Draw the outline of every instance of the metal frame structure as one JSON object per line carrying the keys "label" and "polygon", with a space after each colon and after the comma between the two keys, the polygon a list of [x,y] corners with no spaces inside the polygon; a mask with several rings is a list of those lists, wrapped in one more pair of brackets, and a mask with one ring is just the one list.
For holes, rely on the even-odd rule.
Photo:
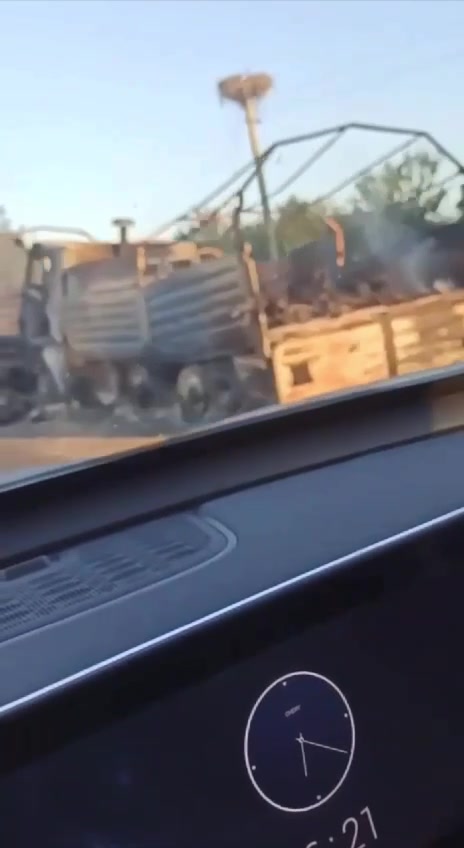
{"label": "metal frame structure", "polygon": [[[244,206],[244,195],[247,188],[253,183],[258,171],[275,151],[280,148],[321,139],[325,139],[320,147],[281,184],[268,198],[278,195],[287,188],[299,177],[305,173],[351,130],[397,135],[405,137],[403,141],[381,156],[377,157],[367,165],[356,171],[310,203],[309,206],[316,206],[330,199],[339,192],[356,182],[395,156],[406,151],[413,144],[420,140],[426,141],[445,159],[454,165],[455,171],[439,184],[444,185],[459,175],[464,175],[464,164],[432,135],[426,131],[408,128],[357,122],[351,122],[310,133],[286,138],[274,143],[264,151],[261,161],[236,192],[221,205],[221,209],[236,199],[235,227],[239,228],[241,212],[249,211]],[[274,238],[273,233],[268,232],[267,237],[271,255],[276,252],[272,248]]]}
{"label": "metal frame structure", "polygon": [[[305,134],[286,138],[278,141],[269,146],[263,153],[261,157],[261,166],[279,148],[333,136],[326,142],[285,182],[292,180],[308,170],[336,143],[351,130],[356,130],[388,135],[388,134],[406,136],[407,140],[350,177],[345,183],[348,185],[412,144],[419,140],[424,140],[431,144],[439,154],[455,165],[457,172],[464,174],[464,164],[427,131],[388,125],[380,125],[369,123],[352,122]],[[256,176],[254,172],[239,189],[243,193]],[[331,194],[336,192],[339,188],[332,190]]]}
{"label": "metal frame structure", "polygon": [[[355,172],[328,191],[311,202],[309,206],[315,206],[331,198],[395,156],[405,151],[413,144],[421,140],[428,142],[440,155],[455,167],[455,171],[441,183],[443,185],[459,175],[464,176],[464,164],[429,132],[412,128],[357,122],[349,122],[309,133],[285,138],[272,143],[261,155],[258,162],[252,160],[236,172],[227,180],[182,215],[176,217],[156,230],[152,237],[159,235],[176,224],[186,220],[195,211],[209,204],[246,174],[244,182],[215,207],[212,214],[216,215],[229,205],[234,204],[234,227],[240,226],[240,213],[253,210],[244,208],[244,195],[247,189],[258,177],[258,173],[273,153],[282,148],[320,139],[323,144],[276,189],[267,195],[268,200],[281,193],[314,165],[336,144],[350,131],[361,131],[387,135],[403,136],[403,140],[386,153]],[[272,244],[272,234],[268,233],[269,243]]]}

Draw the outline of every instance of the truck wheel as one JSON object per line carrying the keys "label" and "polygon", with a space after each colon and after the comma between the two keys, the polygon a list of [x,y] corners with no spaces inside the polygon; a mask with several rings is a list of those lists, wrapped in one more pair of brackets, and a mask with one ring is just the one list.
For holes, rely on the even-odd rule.
{"label": "truck wheel", "polygon": [[185,423],[209,423],[226,418],[238,412],[243,404],[243,390],[233,362],[227,361],[192,366],[182,369],[178,376],[176,388],[182,418]]}
{"label": "truck wheel", "polygon": [[17,423],[25,418],[29,412],[30,404],[27,403],[24,398],[19,395],[13,390],[7,386],[0,386],[0,426],[7,426],[11,424]]}
{"label": "truck wheel", "polygon": [[181,370],[178,376],[176,386],[176,391],[182,419],[185,423],[192,424],[199,423],[205,419],[210,409],[212,400],[207,372],[205,368],[201,366],[190,366]]}
{"label": "truck wheel", "polygon": [[102,412],[111,412],[117,404],[120,398],[119,385],[119,376],[116,368],[110,365],[97,368],[94,372],[77,375],[71,378],[70,391],[71,397],[78,401],[79,405],[84,408],[98,410]]}
{"label": "truck wheel", "polygon": [[164,387],[161,380],[156,380],[150,373],[146,367],[140,364],[139,363],[127,370],[125,374],[124,391],[127,395],[131,403],[135,408],[145,410],[152,408],[162,407],[164,400]]}

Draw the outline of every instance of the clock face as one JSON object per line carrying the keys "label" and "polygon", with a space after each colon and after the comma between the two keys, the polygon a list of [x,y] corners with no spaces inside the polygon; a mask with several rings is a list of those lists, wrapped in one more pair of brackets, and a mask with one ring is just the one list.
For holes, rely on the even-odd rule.
{"label": "clock face", "polygon": [[355,730],[353,718],[347,699],[336,685],[326,677],[312,672],[301,671],[289,674],[273,682],[260,696],[252,708],[246,728],[244,748],[246,768],[254,788],[267,803],[280,810],[291,813],[306,812],[327,802],[342,785],[348,774],[353,758],[355,743]]}

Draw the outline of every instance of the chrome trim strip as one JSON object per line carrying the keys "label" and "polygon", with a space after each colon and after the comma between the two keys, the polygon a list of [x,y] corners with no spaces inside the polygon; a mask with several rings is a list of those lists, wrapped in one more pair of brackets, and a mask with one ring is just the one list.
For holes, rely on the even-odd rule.
{"label": "chrome trim strip", "polygon": [[126,660],[180,635],[195,631],[205,624],[217,620],[231,612],[247,607],[259,600],[273,596],[278,592],[297,585],[316,575],[342,565],[351,563],[361,555],[381,552],[395,542],[408,540],[427,529],[438,528],[453,518],[464,517],[464,506],[405,530],[346,555],[253,595],[194,621],[123,652],[16,700],[0,707],[0,718],[13,710],[30,704],[75,682],[84,680],[89,676]]}

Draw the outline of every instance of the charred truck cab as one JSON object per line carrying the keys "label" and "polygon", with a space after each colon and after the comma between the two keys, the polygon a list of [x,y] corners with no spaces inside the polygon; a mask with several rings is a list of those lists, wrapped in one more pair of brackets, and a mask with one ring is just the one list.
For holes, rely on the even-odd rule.
{"label": "charred truck cab", "polygon": [[185,422],[193,423],[207,420],[210,414],[230,414],[240,408],[243,400],[243,388],[236,369],[237,358],[261,353],[261,338],[256,304],[245,265],[237,257],[215,256],[211,250],[187,264],[186,258],[170,256],[167,247],[146,243],[141,245],[127,244],[117,258],[68,268],[62,310],[63,329],[70,370],[74,372],[85,365],[110,369],[117,394],[137,406],[171,407],[177,405]]}
{"label": "charred truck cab", "polygon": [[[263,338],[258,301],[245,256],[224,256],[218,247],[191,243],[148,242],[135,244],[126,241],[127,220],[123,222],[120,244],[35,242],[28,250],[22,245],[25,264],[23,284],[16,289],[16,322],[2,346],[1,373],[3,424],[25,416],[48,417],[55,401],[69,410],[72,404],[109,410],[127,405],[132,410],[177,408],[184,423],[204,423],[246,408],[246,390],[237,370],[237,360],[247,356],[263,357]],[[14,364],[6,357],[11,348],[15,353]]]}
{"label": "charred truck cab", "polygon": [[35,348],[25,331],[24,322],[28,307],[25,296],[25,282],[28,276],[28,256],[21,243],[12,234],[1,234],[0,240],[1,291],[0,296],[0,424],[9,424],[22,419],[33,408],[38,382],[39,369]]}

